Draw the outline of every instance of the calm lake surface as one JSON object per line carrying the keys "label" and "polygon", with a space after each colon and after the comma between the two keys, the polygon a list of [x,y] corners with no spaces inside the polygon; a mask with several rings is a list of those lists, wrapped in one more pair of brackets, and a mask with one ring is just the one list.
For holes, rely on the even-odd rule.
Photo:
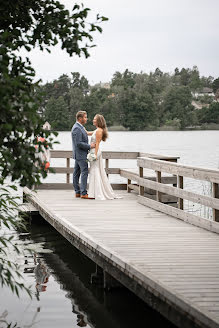
{"label": "calm lake surface", "polygon": [[[110,292],[105,292],[96,286],[90,284],[90,276],[95,270],[95,264],[80,253],[50,226],[39,219],[33,221],[26,232],[8,232],[16,236],[17,242],[22,247],[26,246],[34,249],[34,257],[25,251],[25,255],[16,256],[16,262],[20,264],[27,285],[32,285],[33,298],[31,300],[25,293],[21,293],[20,299],[13,295],[8,288],[0,288],[0,327],[6,327],[1,321],[2,317],[9,323],[18,323],[18,327],[35,327],[39,328],[62,327],[132,328],[174,327],[157,313],[149,308],[145,304],[126,289]],[[212,168],[219,168],[219,131],[163,131],[159,132],[110,132],[108,141],[101,146],[102,150],[121,151],[139,151],[180,157],[179,163]],[[60,132],[58,139],[60,143],[53,148],[57,149],[71,150],[71,137],[70,132]],[[112,160],[109,166],[114,167],[132,168],[136,167],[136,161]],[[196,185],[187,179],[186,188],[198,190],[202,193],[209,193],[209,186]],[[60,175],[48,177],[46,181],[65,181],[65,177]],[[52,165],[66,166],[64,160],[53,160]],[[114,176],[115,182],[122,180]],[[192,204],[187,204],[189,210]],[[15,256],[12,252],[11,259]]]}
{"label": "calm lake surface", "polygon": [[[109,132],[109,137],[105,143],[103,142],[101,146],[101,150],[114,151],[136,151],[175,156],[179,156],[180,158],[179,162],[190,165],[215,168],[219,168],[219,131],[210,131],[205,130],[201,131],[147,131],[143,132],[139,131],[135,132]],[[70,150],[72,149],[70,132],[60,132],[58,137],[59,145],[55,145],[54,149],[61,149]]]}
{"label": "calm lake surface", "polygon": [[[135,132],[109,132],[109,137],[106,142],[101,142],[101,151],[135,151],[181,157],[177,162],[189,165],[211,168],[219,168],[219,131],[208,131],[204,130],[202,131],[147,131],[143,132],[139,131]],[[57,141],[61,144],[55,144],[53,149],[62,150],[71,150],[72,148],[70,132],[60,132]],[[136,168],[136,160],[110,160],[110,167],[132,168]],[[65,175],[51,175],[46,181],[61,181],[65,182]],[[52,159],[52,166],[66,166],[65,159]],[[110,177],[118,181],[123,181],[115,175]],[[72,159],[71,165],[73,165],[73,161]]]}

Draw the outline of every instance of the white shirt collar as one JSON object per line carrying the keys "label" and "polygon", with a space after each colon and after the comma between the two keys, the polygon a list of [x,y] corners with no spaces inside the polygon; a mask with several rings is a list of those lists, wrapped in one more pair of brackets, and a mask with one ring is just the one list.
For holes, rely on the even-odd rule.
{"label": "white shirt collar", "polygon": [[81,123],[77,121],[78,124],[84,128],[84,127]]}

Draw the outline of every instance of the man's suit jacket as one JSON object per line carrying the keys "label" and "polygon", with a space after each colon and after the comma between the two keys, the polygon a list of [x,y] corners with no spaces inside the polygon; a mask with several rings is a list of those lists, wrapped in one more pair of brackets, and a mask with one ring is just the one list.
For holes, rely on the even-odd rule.
{"label": "man's suit jacket", "polygon": [[85,160],[87,159],[87,155],[89,149],[90,151],[90,146],[88,143],[88,138],[87,134],[85,130],[81,125],[76,122],[73,126],[71,131],[72,139],[73,154],[73,158],[77,160]]}

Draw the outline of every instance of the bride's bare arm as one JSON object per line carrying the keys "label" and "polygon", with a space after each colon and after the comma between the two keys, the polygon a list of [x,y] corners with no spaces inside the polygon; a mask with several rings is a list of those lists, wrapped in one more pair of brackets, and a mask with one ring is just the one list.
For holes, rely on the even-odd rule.
{"label": "bride's bare arm", "polygon": [[84,128],[88,136],[91,136],[93,133],[93,131],[88,131]]}
{"label": "bride's bare arm", "polygon": [[103,130],[99,128],[98,127],[96,134],[96,140],[95,153],[96,157],[98,152],[100,141],[101,143],[102,138]]}

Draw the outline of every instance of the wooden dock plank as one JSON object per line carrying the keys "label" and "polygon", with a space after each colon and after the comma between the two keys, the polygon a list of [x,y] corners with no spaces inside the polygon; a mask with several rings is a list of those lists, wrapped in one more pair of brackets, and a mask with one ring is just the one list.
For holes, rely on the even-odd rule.
{"label": "wooden dock plank", "polygon": [[135,195],[131,193],[118,192],[123,198],[110,201],[102,201],[75,199],[72,190],[39,190],[33,199],[34,206],[38,202],[39,206],[49,215],[54,215],[67,229],[72,230],[74,234],[81,237],[84,241],[94,247],[104,256],[108,257],[142,284],[148,284],[153,290],[181,308],[190,315],[203,322],[203,327],[219,327],[219,234],[208,231],[139,204]]}
{"label": "wooden dock plank", "polygon": [[20,204],[19,207],[19,213],[30,213],[34,214],[32,213],[37,214],[38,212],[38,211],[32,204],[28,203],[22,203],[24,204]]}

